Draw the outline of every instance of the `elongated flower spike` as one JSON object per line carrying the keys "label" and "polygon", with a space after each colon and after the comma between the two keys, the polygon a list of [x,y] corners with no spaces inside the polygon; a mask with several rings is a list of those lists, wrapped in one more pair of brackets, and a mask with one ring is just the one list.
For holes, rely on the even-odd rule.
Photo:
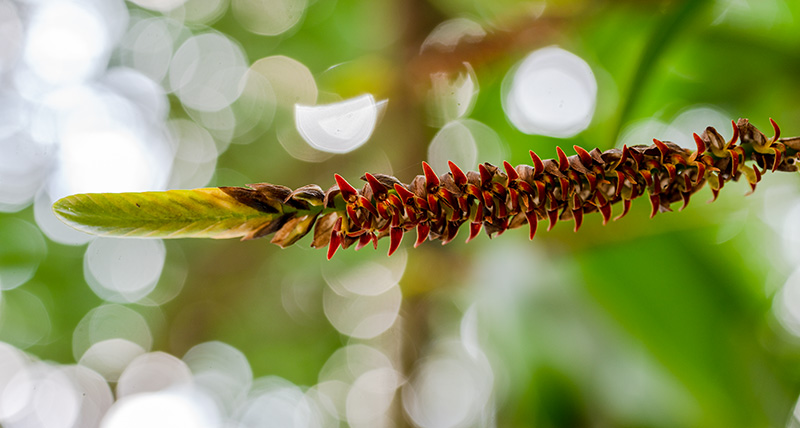
{"label": "elongated flower spike", "polygon": [[453,162],[448,162],[449,172],[439,176],[427,162],[422,163],[422,173],[407,185],[388,175],[365,173],[363,190],[356,189],[339,174],[334,175],[335,185],[325,192],[316,184],[295,189],[264,183],[241,187],[230,187],[138,193],[71,195],[54,203],[54,212],[64,221],[77,229],[104,236],[171,238],[190,237],[255,239],[273,234],[272,242],[282,247],[289,246],[313,230],[312,248],[326,247],[329,260],[339,250],[354,245],[357,250],[389,236],[389,255],[397,251],[406,232],[416,230],[415,248],[428,240],[453,241],[463,223],[468,225],[467,243],[484,230],[490,238],[528,223],[528,237],[534,239],[539,221],[546,220],[550,231],[559,221],[572,221],[577,232],[588,214],[599,212],[605,225],[612,219],[612,205],[622,205],[616,221],[628,214],[633,200],[646,195],[651,205],[650,216],[671,210],[671,204],[680,201],[685,209],[692,195],[708,183],[714,200],[726,183],[744,177],[753,192],[766,171],[797,171],[800,137],[780,138],[780,128],[770,119],[775,135],[769,139],[744,118],[733,123],[733,136],[727,141],[712,127],[692,135],[697,150],[686,149],[671,142],[654,139],[652,145],[625,146],[603,152],[574,146],[575,155],[569,156],[559,147],[556,159],[543,160],[531,150],[532,165],[517,165],[503,162],[502,169],[487,163],[478,165],[478,171],[465,172]]}

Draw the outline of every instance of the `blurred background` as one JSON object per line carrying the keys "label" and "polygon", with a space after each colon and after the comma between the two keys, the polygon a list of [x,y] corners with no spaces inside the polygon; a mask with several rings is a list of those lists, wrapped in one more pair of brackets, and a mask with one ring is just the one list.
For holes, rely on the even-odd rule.
{"label": "blurred background", "polygon": [[800,259],[800,181],[795,174],[768,174],[751,197],[746,182],[727,186],[713,205],[705,188],[684,211],[648,219],[649,203],[637,200],[628,216],[603,228],[599,216],[589,216],[577,235],[565,223],[529,242],[523,229],[464,244],[465,232],[445,248],[431,241],[414,250],[407,240],[390,259],[384,241],[378,250],[340,251],[331,262],[305,239],[284,251],[268,242],[123,240],[93,238],[62,225],[49,210],[53,201],[72,193],[158,190],[268,182],[295,188],[312,182],[328,188],[337,172],[355,184],[365,171],[395,175],[406,183],[420,172],[423,159],[444,173],[447,159],[474,170],[479,162],[527,164],[531,148],[545,158],[555,157],[555,146],[609,149],[624,144],[649,144],[653,137],[695,147],[690,135],[712,125],[729,138],[731,118],[746,117],[770,135],[769,116],[782,125],[784,135],[800,135],[800,2],[785,0],[590,1],[579,0],[0,0],[0,427],[762,427],[800,427]]}

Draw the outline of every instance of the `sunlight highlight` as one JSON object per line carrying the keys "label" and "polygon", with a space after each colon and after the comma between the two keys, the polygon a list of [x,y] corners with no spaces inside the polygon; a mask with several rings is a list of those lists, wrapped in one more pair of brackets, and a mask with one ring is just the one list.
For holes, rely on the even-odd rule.
{"label": "sunlight highlight", "polygon": [[564,138],[572,137],[588,127],[592,119],[597,101],[597,83],[590,67],[583,59],[567,51],[557,47],[548,47],[530,53],[518,67],[507,75],[504,81],[503,109],[511,122],[516,128],[525,133]]}

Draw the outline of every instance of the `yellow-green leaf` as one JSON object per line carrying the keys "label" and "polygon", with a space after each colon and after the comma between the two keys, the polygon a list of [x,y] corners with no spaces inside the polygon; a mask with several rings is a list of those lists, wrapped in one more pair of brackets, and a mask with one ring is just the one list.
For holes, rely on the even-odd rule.
{"label": "yellow-green leaf", "polygon": [[295,211],[292,207],[278,206],[277,212],[266,212],[241,203],[225,192],[215,187],[190,190],[173,190],[161,192],[77,194],[60,199],[53,206],[54,213],[63,221],[78,230],[101,236],[159,238],[210,238],[219,239],[244,237]]}

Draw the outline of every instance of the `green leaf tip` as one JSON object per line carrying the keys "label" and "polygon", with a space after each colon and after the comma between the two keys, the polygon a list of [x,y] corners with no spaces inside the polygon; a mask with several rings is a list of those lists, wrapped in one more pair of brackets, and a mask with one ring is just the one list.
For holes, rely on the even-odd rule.
{"label": "green leaf tip", "polygon": [[210,238],[217,239],[236,238],[249,239],[265,235],[260,232],[277,222],[286,223],[286,217],[295,209],[272,203],[269,210],[260,210],[253,206],[242,203],[221,188],[204,188],[191,190],[172,190],[161,192],[77,194],[65,197],[54,203],[53,211],[60,220],[78,230],[99,236],[153,238]]}

